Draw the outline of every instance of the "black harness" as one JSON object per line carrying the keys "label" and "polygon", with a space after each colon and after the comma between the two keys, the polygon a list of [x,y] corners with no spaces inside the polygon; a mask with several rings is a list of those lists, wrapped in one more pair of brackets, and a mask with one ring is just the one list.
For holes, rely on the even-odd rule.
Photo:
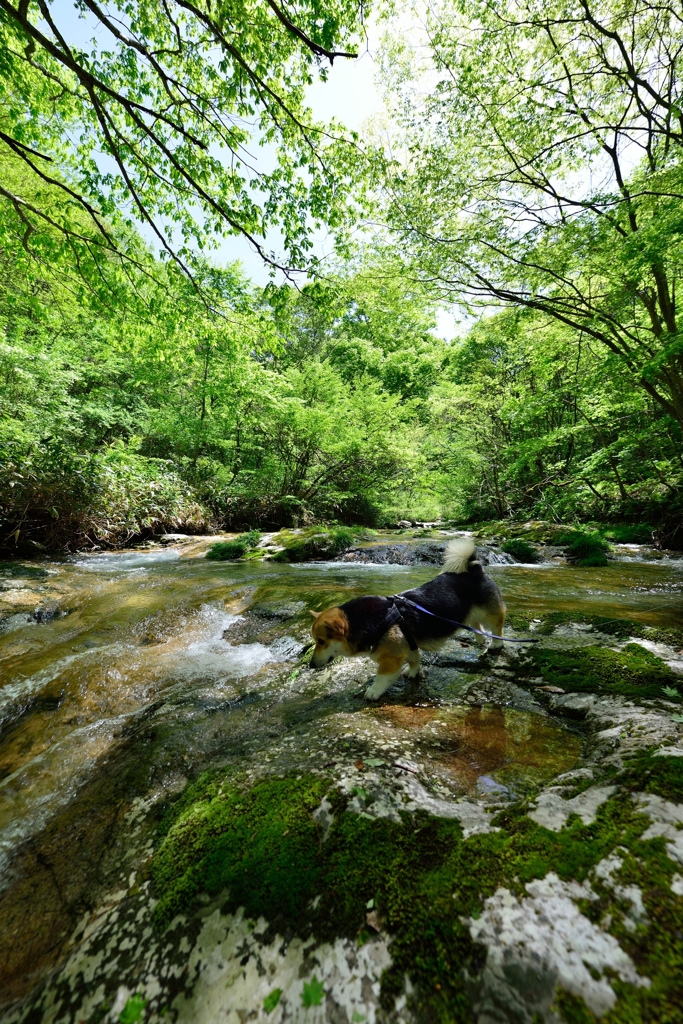
{"label": "black harness", "polygon": [[372,653],[384,635],[392,626],[397,625],[403,634],[411,650],[416,650],[418,646],[401,612],[400,605],[407,605],[416,610],[445,622],[457,628],[463,629],[485,637],[511,643],[539,643],[539,638],[524,638],[520,639],[504,637],[483,631],[437,614],[409,599],[400,594],[388,596],[383,599],[387,602],[387,610],[384,618],[366,640],[367,648]]}

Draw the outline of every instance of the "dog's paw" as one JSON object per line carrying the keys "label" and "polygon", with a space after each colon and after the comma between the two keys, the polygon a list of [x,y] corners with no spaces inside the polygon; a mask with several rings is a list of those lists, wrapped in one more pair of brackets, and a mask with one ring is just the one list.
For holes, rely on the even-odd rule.
{"label": "dog's paw", "polygon": [[415,680],[422,676],[422,669],[420,665],[415,668],[410,668],[405,674],[405,678],[411,680]]}
{"label": "dog's paw", "polygon": [[368,700],[378,700],[382,696],[385,691],[385,686],[378,687],[374,684],[367,688],[365,692],[365,698]]}

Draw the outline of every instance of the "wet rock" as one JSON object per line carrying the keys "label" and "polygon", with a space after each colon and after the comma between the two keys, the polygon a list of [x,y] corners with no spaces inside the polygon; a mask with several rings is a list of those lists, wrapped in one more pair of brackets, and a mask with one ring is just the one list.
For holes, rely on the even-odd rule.
{"label": "wet rock", "polygon": [[476,558],[485,566],[492,565],[509,565],[516,564],[516,559],[511,555],[503,551],[486,546],[476,546]]}
{"label": "wet rock", "polygon": [[33,617],[38,623],[46,623],[60,616],[63,613],[61,607],[57,601],[48,601],[34,608]]}
{"label": "wet rock", "polygon": [[306,603],[303,601],[287,601],[285,602],[278,602],[258,603],[253,605],[250,610],[252,615],[265,619],[272,620],[286,620],[294,618],[306,611]]}
{"label": "wet rock", "polygon": [[[391,544],[372,543],[354,546],[335,559],[336,561],[375,564],[416,565],[427,565],[442,566],[447,540],[422,541],[418,539],[412,539]],[[482,565],[504,565],[515,564],[515,559],[506,553],[487,546],[477,546],[476,556]]]}
{"label": "wet rock", "polygon": [[39,566],[31,565],[15,562],[4,562],[0,561],[0,581],[7,579],[35,579],[48,577],[49,574],[47,570]]}
{"label": "wet rock", "polygon": [[271,652],[279,660],[295,660],[302,656],[305,652],[307,645],[302,645],[301,641],[291,636],[285,636],[277,639],[270,647]]}
{"label": "wet rock", "polygon": [[[5,1024],[65,1024],[87,1020],[113,1024],[143,999],[145,1022],[261,1020],[302,1024],[423,1024],[464,1013],[481,1024],[557,1024],[558,1005],[568,992],[585,1015],[616,1005],[619,982],[638,996],[669,984],[649,955],[656,946],[652,923],[680,911],[670,903],[683,893],[682,814],[675,793],[644,792],[651,784],[624,783],[623,761],[654,745],[659,756],[649,760],[674,775],[665,760],[683,764],[683,730],[672,717],[680,705],[596,694],[543,692],[529,683],[543,682],[511,651],[496,659],[457,640],[425,658],[422,680],[400,680],[372,707],[361,696],[376,666],[366,658],[338,661],[317,673],[299,661],[310,636],[305,603],[337,601],[373,572],[324,569],[314,587],[299,590],[272,583],[273,564],[236,567],[233,574],[201,581],[202,612],[189,608],[187,567],[173,616],[158,604],[168,574],[149,587],[143,570],[128,592],[129,608],[152,607],[118,647],[108,646],[100,667],[93,637],[69,638],[63,678],[74,672],[69,717],[44,701],[22,705],[26,721],[4,748],[8,767],[44,717],[52,730],[76,720],[103,674],[96,700],[129,700],[113,736],[100,736],[89,769],[97,782],[83,787],[75,774],[69,783],[70,807],[53,816],[30,843],[16,849],[0,906],[3,921],[0,966],[12,982],[3,992]],[[272,888],[255,910],[227,904],[233,889],[194,891],[164,931],[154,910],[166,893],[155,866],[170,821],[197,810],[177,849],[225,837],[225,821],[244,825],[236,858],[245,857],[245,907],[274,863],[260,847],[259,828],[233,805],[208,838],[195,831],[212,801],[234,787],[247,799],[272,780],[310,782],[316,792],[298,825],[311,831],[315,872],[338,862],[333,897],[312,885],[296,911],[278,918],[270,892],[281,890],[273,867]],[[626,641],[579,622],[542,635],[543,644],[561,649]],[[163,649],[151,651],[129,639],[148,635],[158,613],[169,625]],[[43,696],[61,695],[60,675],[49,665],[50,690],[40,662],[27,675]],[[53,632],[27,625],[26,655]],[[128,659],[146,670],[116,691]],[[106,615],[120,615],[119,595],[126,592],[119,575]],[[277,830],[275,854],[294,839],[288,823]],[[581,844],[582,881],[572,880],[576,842]],[[363,894],[350,922],[335,915]],[[453,936],[435,956],[433,931]],[[645,863],[650,838],[660,839],[652,865]],[[296,886],[308,875],[302,864],[290,878]],[[394,570],[376,574],[375,583],[397,578]],[[35,588],[31,608],[49,596]],[[304,991],[316,993],[313,1005],[303,1006]],[[425,907],[424,891],[435,893],[433,907]],[[473,940],[484,954],[467,957]],[[189,788],[207,779],[204,795]],[[415,538],[405,548],[433,543]],[[659,1003],[647,1009],[658,1020]]]}
{"label": "wet rock", "polygon": [[415,565],[431,565],[438,566],[442,565],[446,542],[417,542],[407,541],[393,544],[376,544],[353,547],[335,559],[336,561],[375,564]]}
{"label": "wet rock", "polygon": [[653,747],[665,745],[677,737],[679,730],[677,724],[666,710],[655,707],[643,707],[623,697],[609,697],[591,694],[567,694],[558,696],[551,694],[549,702],[552,709],[583,720],[588,729],[588,744],[586,759],[588,763],[614,763],[621,765],[624,757],[634,754],[646,747]]}

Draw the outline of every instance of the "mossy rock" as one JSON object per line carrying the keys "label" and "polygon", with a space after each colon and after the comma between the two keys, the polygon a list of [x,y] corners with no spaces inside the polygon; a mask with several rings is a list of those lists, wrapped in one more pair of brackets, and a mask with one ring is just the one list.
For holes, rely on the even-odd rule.
{"label": "mossy rock", "polygon": [[536,549],[531,546],[526,540],[519,538],[514,538],[502,544],[502,550],[509,554],[519,562],[529,564],[535,564],[541,562],[541,557]]}
{"label": "mossy rock", "polygon": [[[482,950],[471,939],[467,919],[480,916],[486,898],[504,885],[521,898],[526,883],[554,872],[564,881],[584,881],[601,859],[618,850],[624,862],[623,881],[640,885],[648,917],[636,934],[624,928],[614,892],[598,885],[596,900],[581,908],[596,924],[610,913],[614,933],[652,983],[650,989],[614,984],[619,1000],[608,1018],[610,1024],[677,1019],[670,1014],[681,1004],[681,899],[670,891],[676,865],[665,856],[664,839],[641,840],[648,821],[626,795],[624,784],[647,785],[648,770],[654,790],[663,783],[667,796],[683,792],[683,764],[668,757],[661,765],[639,765],[624,772],[618,792],[601,806],[591,826],[574,814],[558,833],[532,822],[521,805],[511,806],[492,819],[499,831],[463,838],[458,821],[404,812],[400,822],[350,813],[346,798],[321,776],[269,778],[246,790],[220,773],[205,776],[184,792],[164,823],[162,842],[150,865],[158,902],[155,915],[161,928],[179,911],[190,911],[200,894],[225,895],[224,911],[234,912],[241,906],[249,918],[269,921],[265,942],[276,935],[333,942],[336,937],[355,938],[360,945],[370,938],[366,924],[367,907],[373,907],[391,939],[392,965],[382,974],[381,1004],[390,1011],[409,974],[415,989],[411,1008],[418,1020],[450,1024],[472,1019],[467,976],[477,975],[483,965]],[[325,795],[334,817],[327,833],[312,815]],[[585,1011],[583,1004],[563,1001],[569,1012]]]}
{"label": "mossy rock", "polygon": [[242,535],[231,541],[224,541],[218,542],[210,547],[205,556],[208,560],[225,561],[235,560],[244,557],[253,552],[260,540],[260,535],[259,531],[255,530]]}
{"label": "mossy rock", "polygon": [[12,561],[0,562],[0,578],[17,578],[21,579],[36,578],[43,578],[49,575],[48,571],[41,567],[33,565],[28,565]]}
{"label": "mossy rock", "polygon": [[[629,619],[613,618],[579,612],[565,612],[559,611],[546,614],[536,630],[537,635],[551,636],[557,627],[574,623],[592,626],[597,631],[605,635],[625,639],[631,637],[644,639],[680,648],[683,644],[683,629],[655,627]],[[508,616],[507,620],[515,628],[528,629],[530,620],[522,616]]]}
{"label": "mossy rock", "polygon": [[[597,646],[590,646],[571,651],[533,648],[530,657],[534,673],[540,674],[550,683],[570,692],[607,692],[631,697],[680,699],[680,691],[676,688],[682,681],[662,660],[638,644],[630,643],[620,651]],[[664,687],[670,688],[674,693],[664,693]]]}
{"label": "mossy rock", "polygon": [[358,537],[364,531],[355,531],[349,528],[340,527],[327,530],[315,530],[296,535],[281,534],[280,538],[284,543],[284,548],[274,556],[274,560],[286,562],[302,562],[328,559],[333,558],[352,547]]}

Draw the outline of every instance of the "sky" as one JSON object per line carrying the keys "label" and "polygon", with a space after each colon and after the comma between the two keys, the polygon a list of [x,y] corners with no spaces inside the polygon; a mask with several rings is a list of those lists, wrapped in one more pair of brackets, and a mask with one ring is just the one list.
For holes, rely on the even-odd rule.
{"label": "sky", "polygon": [[[383,109],[382,98],[374,82],[375,64],[371,51],[365,51],[355,60],[337,59],[330,69],[327,83],[316,81],[308,92],[308,101],[315,119],[328,123],[334,117],[351,130],[357,131],[362,135],[364,122]],[[256,283],[266,285],[270,279],[269,270],[243,237],[226,238],[217,251],[219,261],[241,260],[247,273]],[[320,256],[328,254],[332,248],[332,239],[322,235],[316,247],[316,254]],[[258,156],[258,147],[252,147],[252,151]],[[278,245],[274,240],[273,247]]]}

